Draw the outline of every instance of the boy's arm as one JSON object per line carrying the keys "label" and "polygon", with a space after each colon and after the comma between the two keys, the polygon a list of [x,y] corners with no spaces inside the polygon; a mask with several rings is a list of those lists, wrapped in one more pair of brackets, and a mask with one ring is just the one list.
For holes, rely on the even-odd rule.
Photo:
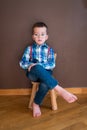
{"label": "boy's arm", "polygon": [[28,69],[30,65],[34,64],[31,62],[30,61],[30,54],[29,56],[30,52],[30,47],[27,47],[25,50],[23,55],[22,58],[19,63],[21,68],[26,69]]}

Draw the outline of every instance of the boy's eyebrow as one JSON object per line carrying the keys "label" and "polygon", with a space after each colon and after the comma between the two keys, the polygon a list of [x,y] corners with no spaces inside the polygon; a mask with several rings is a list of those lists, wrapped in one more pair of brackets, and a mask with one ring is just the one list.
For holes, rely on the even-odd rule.
{"label": "boy's eyebrow", "polygon": [[[43,33],[47,33],[45,32],[41,32],[41,35]],[[40,34],[40,33],[34,32],[35,35],[35,33]]]}

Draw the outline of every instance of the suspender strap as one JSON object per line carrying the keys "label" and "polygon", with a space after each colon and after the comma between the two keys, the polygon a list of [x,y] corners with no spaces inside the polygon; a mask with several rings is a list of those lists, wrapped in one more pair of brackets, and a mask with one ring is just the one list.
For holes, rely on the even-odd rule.
{"label": "suspender strap", "polygon": [[50,47],[48,47],[48,57],[50,53]]}
{"label": "suspender strap", "polygon": [[30,61],[32,58],[32,46],[30,46]]}

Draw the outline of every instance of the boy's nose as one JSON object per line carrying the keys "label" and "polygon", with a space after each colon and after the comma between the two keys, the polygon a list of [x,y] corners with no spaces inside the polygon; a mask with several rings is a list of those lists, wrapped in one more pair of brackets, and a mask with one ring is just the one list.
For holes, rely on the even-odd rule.
{"label": "boy's nose", "polygon": [[38,34],[38,37],[41,37],[41,34]]}

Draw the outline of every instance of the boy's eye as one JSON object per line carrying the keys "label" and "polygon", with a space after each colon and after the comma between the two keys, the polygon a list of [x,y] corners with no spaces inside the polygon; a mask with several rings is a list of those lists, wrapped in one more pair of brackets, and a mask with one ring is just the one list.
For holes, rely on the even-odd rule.
{"label": "boy's eye", "polygon": [[43,33],[41,34],[34,34],[35,38],[36,37],[42,36],[43,37],[47,35]]}
{"label": "boy's eye", "polygon": [[34,36],[38,36],[38,34],[34,34]]}
{"label": "boy's eye", "polygon": [[47,34],[41,34],[41,36],[45,36]]}

